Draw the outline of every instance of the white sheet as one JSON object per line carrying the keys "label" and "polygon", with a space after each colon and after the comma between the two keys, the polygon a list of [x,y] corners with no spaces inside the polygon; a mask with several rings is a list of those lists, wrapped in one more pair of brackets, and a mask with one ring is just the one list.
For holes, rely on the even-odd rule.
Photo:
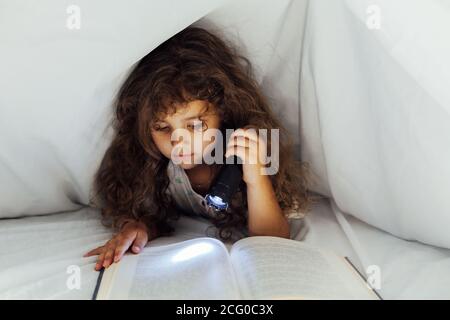
{"label": "white sheet", "polygon": [[76,3],[80,10],[80,30],[67,29],[66,22],[71,15],[65,11],[69,5],[56,0],[42,0],[38,6],[32,1],[9,1],[0,2],[0,89],[0,193],[4,196],[0,202],[0,217],[7,218],[74,210],[88,204],[93,177],[113,135],[110,125],[113,99],[133,64],[169,37],[196,21],[198,25],[212,26],[236,45],[254,64],[256,77],[273,105],[274,111],[279,114],[294,136],[294,142],[299,143],[299,128],[298,92],[301,39],[306,0],[247,0],[243,2],[234,0],[165,0],[95,1],[82,0]]}
{"label": "white sheet", "polygon": [[[83,258],[82,255],[91,249],[104,244],[112,235],[111,230],[100,223],[100,214],[98,209],[86,207],[78,211],[14,219],[0,219],[0,299],[90,299],[99,273],[94,271],[95,257]],[[207,236],[211,233],[206,231],[208,224],[204,219],[194,219],[183,215],[180,220],[174,223],[177,232],[171,237],[160,237],[147,245],[163,245],[203,236]],[[81,278],[81,288],[70,290],[66,284],[70,275],[70,265],[79,267]],[[293,235],[298,238],[303,236],[306,229],[300,229],[299,221],[292,224]]]}
{"label": "white sheet", "polygon": [[450,279],[448,271],[450,267],[450,250],[427,245],[414,241],[406,241],[369,225],[351,216],[346,217],[357,242],[352,242],[352,249],[357,244],[362,250],[362,254],[356,254],[358,258],[366,258],[365,268],[361,267],[362,263],[360,259],[359,265],[362,272],[372,265],[379,266],[381,278],[381,296],[387,299],[450,299]]}
{"label": "white sheet", "polygon": [[71,21],[74,11],[66,11],[72,3],[57,0],[27,1],[0,1],[0,133],[0,217],[17,217],[51,213],[78,209],[88,204],[93,177],[111,140],[112,132],[110,125],[112,114],[112,102],[128,71],[136,62],[162,42],[208,13],[224,4],[228,0],[131,0],[127,1],[81,0],[74,3],[79,9],[80,29],[67,29],[67,21]]}
{"label": "white sheet", "polygon": [[[310,162],[317,178],[317,190],[334,198],[340,209],[372,225],[403,238],[443,247],[450,248],[450,198],[447,193],[450,188],[450,93],[447,87],[450,82],[450,45],[447,34],[450,29],[450,7],[446,1],[391,0],[309,0],[302,57],[301,94],[302,143],[304,160]],[[380,29],[368,29],[367,21],[373,18],[374,12],[366,10],[374,5],[380,14]]]}
{"label": "white sheet", "polygon": [[[333,196],[341,209],[372,224],[401,236],[443,246],[449,246],[449,166],[449,92],[443,85],[449,77],[448,46],[443,30],[447,30],[449,7],[444,1],[370,1],[385,9],[385,28],[378,34],[364,27],[366,0],[309,1],[305,42],[302,43],[304,9],[307,1],[281,1],[271,10],[272,1],[249,1],[248,8],[237,2],[210,15],[217,25],[242,35],[249,53],[258,63],[258,79],[274,100],[279,101],[278,112],[286,117],[288,126],[294,130],[296,117],[299,53],[303,48],[301,86],[303,156],[310,161],[318,177],[318,191]],[[105,5],[103,1],[83,1],[80,6],[103,18],[87,26],[88,34],[70,33],[59,21],[66,8],[54,0],[47,0],[36,7],[32,1],[2,3],[0,13],[1,56],[0,137],[0,188],[1,192],[0,217],[22,216],[74,209],[79,211],[19,219],[0,220],[0,298],[90,298],[97,275],[93,270],[95,258],[84,259],[80,256],[89,249],[104,243],[112,234],[99,224],[97,210],[80,207],[87,202],[91,178],[108,143],[107,121],[110,115],[106,109],[129,66],[165,38],[227,1],[189,1],[157,1],[164,10],[142,10],[156,4],[136,0],[124,6],[132,8],[134,19],[121,19],[124,7],[117,3],[106,5],[110,10],[108,16],[102,15]],[[338,224],[327,204],[321,203],[306,220],[308,229],[305,241],[332,249],[341,254],[350,256],[361,269],[370,264],[378,264],[382,272],[382,295],[386,298],[449,298],[449,251],[399,239],[348,216]],[[176,237],[154,241],[162,243],[203,235],[201,222],[187,219]],[[67,269],[71,265],[81,266],[82,284],[80,291],[66,288]],[[165,25],[161,38],[148,36],[141,30],[156,30],[155,25]],[[127,53],[106,57],[104,52]],[[119,24],[109,24],[112,18]]]}
{"label": "white sheet", "polygon": [[[81,255],[90,249],[103,244],[111,235],[110,230],[102,226],[99,221],[99,212],[95,209],[85,208],[79,211],[42,216],[0,220],[0,299],[90,299],[94,289],[98,273],[93,270],[96,257],[84,258]],[[450,267],[450,251],[399,239],[355,219],[347,217],[352,229],[371,264],[378,264],[381,269],[382,286],[380,291],[383,297],[388,299],[405,298],[450,298],[450,285],[447,271]],[[305,220],[305,226],[301,229],[299,220],[291,224],[291,233],[293,238],[334,251],[338,254],[348,256],[363,271],[357,254],[333,214],[327,201],[317,204]],[[205,235],[206,225],[203,220],[195,220],[185,216],[176,225],[176,236],[156,239],[148,245],[161,245]],[[72,265],[80,266],[81,275],[81,289],[69,290],[66,284],[68,277],[67,268]]]}

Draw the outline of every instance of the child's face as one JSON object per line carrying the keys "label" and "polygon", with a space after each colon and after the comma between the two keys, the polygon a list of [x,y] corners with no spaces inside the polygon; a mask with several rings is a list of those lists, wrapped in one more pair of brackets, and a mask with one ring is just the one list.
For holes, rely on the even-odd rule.
{"label": "child's face", "polygon": [[[181,161],[180,166],[184,169],[188,169],[196,167],[200,162],[209,144],[211,147],[211,141],[201,141],[201,150],[194,149],[194,133],[202,132],[206,129],[219,129],[221,121],[215,106],[207,101],[201,100],[196,100],[190,102],[183,106],[179,106],[174,114],[170,115],[165,115],[165,118],[155,121],[151,129],[151,134],[154,142],[157,147],[164,156],[170,159],[173,154],[172,151],[177,148],[174,153],[178,158],[177,161]],[[189,141],[182,141],[182,139],[175,141],[171,140],[172,132],[177,129],[185,129],[185,131],[190,137]],[[179,147],[184,144],[186,145],[182,148]],[[185,151],[190,149],[190,153]]]}

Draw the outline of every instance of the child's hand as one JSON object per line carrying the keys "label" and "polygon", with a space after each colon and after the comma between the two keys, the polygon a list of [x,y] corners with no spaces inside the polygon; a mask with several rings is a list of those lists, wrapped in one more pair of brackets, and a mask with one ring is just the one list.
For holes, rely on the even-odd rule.
{"label": "child's hand", "polygon": [[148,241],[157,237],[156,227],[152,230],[152,234],[150,234],[149,230],[143,222],[135,221],[130,221],[123,226],[120,232],[116,235],[104,245],[90,251],[83,256],[87,257],[95,255],[99,255],[97,262],[94,270],[99,271],[102,267],[107,268],[114,262],[118,262],[126,251],[131,247],[131,251],[136,254],[142,251],[143,247],[147,244]]}
{"label": "child's hand", "polygon": [[264,164],[267,154],[266,155],[267,146],[264,140],[260,138],[255,130],[250,130],[253,128],[242,128],[235,130],[231,135],[226,149],[225,158],[234,155],[240,157],[243,161],[242,167],[243,169],[243,180],[248,185],[258,185],[262,180],[267,179],[267,176],[262,173],[264,169]]}

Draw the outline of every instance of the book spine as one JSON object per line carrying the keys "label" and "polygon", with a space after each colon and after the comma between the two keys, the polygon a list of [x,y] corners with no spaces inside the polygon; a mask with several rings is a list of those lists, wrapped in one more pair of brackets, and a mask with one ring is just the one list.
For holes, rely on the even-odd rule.
{"label": "book spine", "polygon": [[99,272],[99,273],[96,284],[91,300],[96,300],[97,298],[97,296],[100,286],[103,275],[105,269],[103,267]]}

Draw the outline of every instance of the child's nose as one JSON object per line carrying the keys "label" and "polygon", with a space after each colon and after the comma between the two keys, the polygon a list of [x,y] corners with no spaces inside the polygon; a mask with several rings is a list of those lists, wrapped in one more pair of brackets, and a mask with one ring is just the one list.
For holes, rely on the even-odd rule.
{"label": "child's nose", "polygon": [[[182,145],[187,146],[196,144],[195,143],[195,139],[199,138],[197,137],[191,133],[185,133],[181,136],[172,136],[171,139],[171,143],[173,147],[179,144]],[[200,136],[200,144],[202,140]]]}
{"label": "child's nose", "polygon": [[176,151],[185,150],[190,150],[191,144],[189,141],[183,140],[181,139],[177,141],[172,141],[172,148],[178,150]]}

